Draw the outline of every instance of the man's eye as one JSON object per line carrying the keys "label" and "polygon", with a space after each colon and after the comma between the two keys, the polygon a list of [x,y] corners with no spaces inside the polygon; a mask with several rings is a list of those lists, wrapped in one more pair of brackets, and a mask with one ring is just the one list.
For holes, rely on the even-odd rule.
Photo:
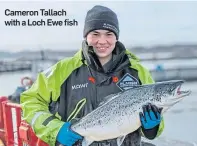
{"label": "man's eye", "polygon": [[110,36],[113,34],[111,33],[106,34],[109,36]]}
{"label": "man's eye", "polygon": [[95,33],[92,35],[96,36],[99,34]]}

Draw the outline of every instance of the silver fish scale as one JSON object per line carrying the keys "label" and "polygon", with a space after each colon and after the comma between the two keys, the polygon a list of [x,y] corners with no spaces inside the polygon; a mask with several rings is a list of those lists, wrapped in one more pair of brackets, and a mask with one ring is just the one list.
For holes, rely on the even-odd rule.
{"label": "silver fish scale", "polygon": [[111,124],[108,122],[115,122],[120,124],[123,122],[121,117],[127,116],[130,115],[135,114],[136,111],[142,111],[141,106],[151,101],[153,98],[154,89],[149,87],[150,88],[143,88],[143,90],[136,88],[126,91],[125,92],[114,99],[104,104],[105,106],[102,105],[99,107],[94,111],[85,117],[81,119],[81,121],[77,124],[73,125],[72,129],[82,128],[86,129],[91,128],[95,126],[99,126],[100,125],[102,127],[107,124]]}
{"label": "silver fish scale", "polygon": [[[138,129],[142,125],[139,118],[139,114],[142,110],[142,106],[148,103],[152,103],[158,106],[163,107],[164,112],[172,106],[178,102],[184,97],[189,95],[192,91],[186,91],[182,92],[182,91],[178,94],[177,90],[183,82],[182,80],[177,80],[175,81],[164,82],[145,86],[133,88],[130,90],[124,91],[115,95],[115,94],[105,97],[109,100],[104,100],[102,104],[96,109],[71,126],[71,129],[83,136],[84,136],[85,140],[83,140],[83,146],[89,146],[91,142],[97,141],[101,141],[115,138],[124,136],[129,134]],[[132,145],[140,145],[139,140],[136,144],[132,137]],[[117,139],[117,144],[121,142],[120,139]]]}

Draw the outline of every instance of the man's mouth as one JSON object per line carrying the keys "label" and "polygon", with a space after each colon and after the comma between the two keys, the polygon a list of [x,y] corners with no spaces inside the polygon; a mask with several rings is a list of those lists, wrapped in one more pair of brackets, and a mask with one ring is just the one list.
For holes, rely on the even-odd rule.
{"label": "man's mouth", "polygon": [[109,48],[107,47],[97,47],[97,50],[100,52],[104,52]]}

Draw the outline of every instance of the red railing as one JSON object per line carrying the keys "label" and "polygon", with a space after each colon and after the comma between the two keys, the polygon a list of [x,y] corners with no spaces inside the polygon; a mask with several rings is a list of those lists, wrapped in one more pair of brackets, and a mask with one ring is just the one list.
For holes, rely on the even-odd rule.
{"label": "red railing", "polygon": [[7,101],[7,97],[0,97],[0,137],[3,143],[5,143],[5,136],[4,123],[3,113],[3,109],[2,102]]}
{"label": "red railing", "polygon": [[21,106],[18,104],[12,103],[7,100],[7,97],[0,97],[0,137],[6,146],[47,146],[49,145],[37,138],[29,124],[24,121],[21,120],[21,112],[22,114]]}

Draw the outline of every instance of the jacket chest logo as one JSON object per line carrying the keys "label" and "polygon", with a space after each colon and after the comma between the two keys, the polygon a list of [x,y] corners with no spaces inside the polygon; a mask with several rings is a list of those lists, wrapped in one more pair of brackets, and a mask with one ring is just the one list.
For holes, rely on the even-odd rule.
{"label": "jacket chest logo", "polygon": [[139,81],[134,77],[128,73],[126,74],[118,81],[116,85],[123,91],[134,87],[135,86],[139,85]]}
{"label": "jacket chest logo", "polygon": [[82,84],[77,84],[72,86],[72,90],[83,88],[87,88],[88,84],[89,83],[86,83]]}

